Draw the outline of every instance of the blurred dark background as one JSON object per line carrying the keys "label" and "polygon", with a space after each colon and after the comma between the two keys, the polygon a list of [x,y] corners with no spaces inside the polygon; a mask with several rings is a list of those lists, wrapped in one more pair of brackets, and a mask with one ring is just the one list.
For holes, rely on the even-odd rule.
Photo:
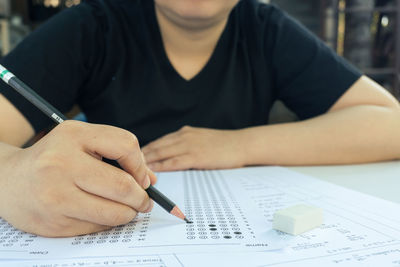
{"label": "blurred dark background", "polygon": [[400,95],[400,22],[399,18],[400,12],[400,1],[396,0],[293,0],[271,0],[271,2],[279,6],[298,19],[308,28],[315,33],[339,54],[343,56],[359,68],[366,74],[384,86],[399,99]]}

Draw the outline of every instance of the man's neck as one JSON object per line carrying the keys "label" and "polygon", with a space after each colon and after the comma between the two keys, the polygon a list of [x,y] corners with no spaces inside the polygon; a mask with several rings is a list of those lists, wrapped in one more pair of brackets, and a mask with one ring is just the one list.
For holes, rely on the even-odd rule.
{"label": "man's neck", "polygon": [[179,54],[188,56],[193,55],[203,55],[212,53],[227,23],[227,18],[206,22],[183,21],[179,19],[172,18],[156,7],[156,14],[165,47],[175,54],[179,53]]}
{"label": "man's neck", "polygon": [[170,62],[178,73],[186,80],[190,80],[201,71],[209,60],[227,23],[227,18],[205,24],[190,22],[186,23],[182,21],[172,19],[165,14],[160,10],[156,8],[156,13],[165,49]]}

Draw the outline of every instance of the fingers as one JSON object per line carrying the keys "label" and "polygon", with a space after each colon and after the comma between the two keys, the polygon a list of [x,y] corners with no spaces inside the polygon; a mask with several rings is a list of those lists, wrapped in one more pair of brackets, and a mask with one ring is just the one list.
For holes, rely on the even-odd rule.
{"label": "fingers", "polygon": [[174,144],[178,142],[179,140],[180,131],[176,132],[174,132],[161,137],[158,139],[152,142],[151,142],[142,148],[142,151],[145,155],[153,150],[157,148],[169,146]]}
{"label": "fingers", "polygon": [[[142,187],[148,187],[150,182],[155,183],[156,179],[155,175],[146,165],[136,137],[127,131],[113,127],[101,125],[95,125],[78,122],[66,121],[51,131],[52,132],[33,146],[10,159],[10,166],[20,166],[21,171],[8,180],[14,182],[1,192],[9,194],[5,197],[7,203],[15,208],[0,215],[22,230],[45,236],[69,236],[101,231],[110,227],[128,223],[140,212],[149,212],[154,205]],[[102,157],[118,161],[125,171],[107,164],[101,161]]]}
{"label": "fingers", "polygon": [[168,146],[158,147],[152,147],[154,148],[148,150],[148,152],[144,154],[145,156],[146,161],[148,165],[152,164],[152,163],[161,161],[166,160],[173,157],[179,156],[186,153],[187,147],[186,147],[181,143],[176,143]]}
{"label": "fingers", "polygon": [[151,204],[148,195],[143,189],[133,178],[130,174],[120,169],[108,164],[90,157],[88,157],[82,165],[85,166],[91,166],[89,172],[85,167],[85,171],[77,168],[74,181],[77,186],[81,189],[92,194],[124,204],[130,207],[136,211],[143,212],[148,211]]}
{"label": "fingers", "polygon": [[64,214],[69,217],[83,221],[89,222],[94,224],[106,226],[116,226],[126,224],[133,220],[137,213],[137,212],[128,206],[115,202],[93,195],[82,192],[77,192],[74,196],[73,203],[82,203],[79,205],[65,205],[64,209]]}
{"label": "fingers", "polygon": [[150,179],[152,185],[155,185],[157,181],[157,177],[149,167],[148,166]]}
{"label": "fingers", "polygon": [[175,157],[159,162],[155,162],[151,164],[149,164],[149,166],[152,170],[157,172],[166,171],[175,171],[189,169],[194,167],[194,163],[192,158],[187,154],[186,155],[182,155]]}
{"label": "fingers", "polygon": [[134,135],[128,131],[115,127],[103,125],[85,124],[73,122],[67,122],[68,127],[75,128],[75,131],[80,132],[81,140],[81,144],[88,153],[93,154],[93,153],[112,160],[116,160],[124,170],[134,177],[137,182],[144,188],[148,188],[151,182],[147,167],[142,156],[138,140],[135,135]]}
{"label": "fingers", "polygon": [[147,172],[149,176],[151,185],[155,185],[157,181],[157,177],[156,176],[150,169],[151,168],[148,168],[146,160],[143,152],[141,153],[142,157],[142,158],[145,163],[148,170]]}
{"label": "fingers", "polygon": [[65,217],[67,218],[64,219],[64,223],[69,225],[66,227],[62,227],[64,228],[59,230],[53,231],[49,231],[49,229],[48,228],[43,230],[43,232],[39,232],[38,234],[45,237],[71,237],[81,235],[85,235],[87,234],[99,232],[111,229],[111,227],[110,226],[100,225],[72,218]]}
{"label": "fingers", "polygon": [[191,133],[195,128],[186,126],[175,132],[166,135],[150,143],[142,148],[146,163],[151,170],[156,171],[170,171],[186,169],[193,167],[193,160],[188,150],[193,148],[186,142],[184,137]]}
{"label": "fingers", "polygon": [[66,230],[62,232],[62,236],[58,236],[61,237],[67,237],[80,235],[84,235],[103,231],[111,229],[111,227],[102,225],[95,224],[88,222],[75,219],[70,219],[73,220],[71,227],[67,228]]}

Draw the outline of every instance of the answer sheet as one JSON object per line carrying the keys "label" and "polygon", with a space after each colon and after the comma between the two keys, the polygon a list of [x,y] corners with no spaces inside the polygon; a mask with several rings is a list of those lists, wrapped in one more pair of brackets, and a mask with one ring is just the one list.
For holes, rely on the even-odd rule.
{"label": "answer sheet", "polygon": [[[107,265],[126,266],[218,266],[224,264],[232,266],[264,266],[279,264],[290,266],[294,264],[312,265],[310,264],[343,266],[363,260],[364,263],[384,260],[392,265],[400,265],[400,209],[399,205],[369,196],[277,167],[260,167],[231,170],[211,171],[191,171],[164,173],[159,174],[158,188],[178,205],[194,224],[186,224],[158,207],[148,214],[142,214],[128,225],[118,227],[106,232],[71,238],[50,239],[24,233],[13,228],[4,221],[0,222],[0,260],[0,265],[9,266],[42,266],[84,266],[98,266],[107,261]],[[309,204],[322,208],[324,212],[324,224],[317,229],[296,237],[272,230],[272,216],[275,211],[296,204]]]}

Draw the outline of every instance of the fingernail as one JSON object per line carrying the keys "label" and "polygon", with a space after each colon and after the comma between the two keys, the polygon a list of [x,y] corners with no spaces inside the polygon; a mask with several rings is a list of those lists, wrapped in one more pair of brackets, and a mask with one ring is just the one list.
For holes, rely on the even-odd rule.
{"label": "fingernail", "polygon": [[146,189],[151,185],[149,184],[151,184],[149,175],[147,173],[146,175],[143,186],[145,190]]}

